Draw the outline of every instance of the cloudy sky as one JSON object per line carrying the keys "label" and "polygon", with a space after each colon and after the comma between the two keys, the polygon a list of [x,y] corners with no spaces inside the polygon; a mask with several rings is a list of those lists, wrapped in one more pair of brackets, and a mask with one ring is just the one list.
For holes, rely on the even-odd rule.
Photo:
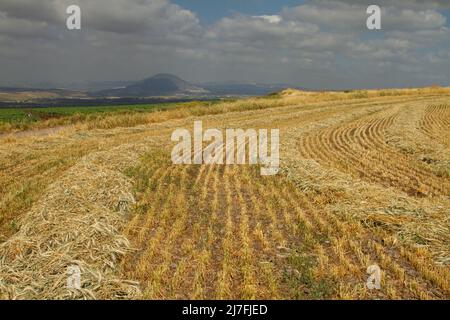
{"label": "cloudy sky", "polygon": [[[407,87],[435,84],[450,85],[450,0],[352,0],[160,0],[0,0],[0,85],[44,83],[67,83],[80,81],[137,80],[162,72],[175,74],[187,80],[198,82],[235,80],[271,83],[286,83],[309,88]],[[66,27],[66,7],[72,4],[80,5],[82,13],[82,30],[69,32]],[[382,6],[382,31],[369,31],[366,27],[367,7],[370,3]]]}

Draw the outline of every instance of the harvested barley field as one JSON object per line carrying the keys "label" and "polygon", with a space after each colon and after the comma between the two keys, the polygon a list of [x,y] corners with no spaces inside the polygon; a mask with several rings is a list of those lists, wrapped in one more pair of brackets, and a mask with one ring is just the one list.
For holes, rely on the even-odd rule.
{"label": "harvested barley field", "polygon": [[[308,92],[288,90],[272,96],[212,104],[193,104],[159,112],[107,116],[78,122],[45,135],[7,134],[0,136],[0,299],[395,299],[450,299],[450,88],[426,88],[420,89],[344,92]],[[275,128],[280,130],[280,173],[272,176],[261,176],[257,165],[176,165],[171,162],[172,132],[179,128],[192,129],[196,120],[202,120],[204,128]],[[74,265],[81,269],[81,289],[67,289],[67,268]],[[369,289],[367,268],[377,264],[381,271],[381,289]]]}

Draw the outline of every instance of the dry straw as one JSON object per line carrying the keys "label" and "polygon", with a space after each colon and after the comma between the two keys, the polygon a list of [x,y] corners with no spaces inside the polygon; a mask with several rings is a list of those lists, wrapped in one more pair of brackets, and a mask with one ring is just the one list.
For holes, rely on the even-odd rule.
{"label": "dry straw", "polygon": [[[45,194],[20,221],[21,227],[18,233],[0,246],[0,298],[7,299],[85,299],[136,298],[140,295],[138,283],[120,278],[116,275],[118,260],[131,250],[129,242],[120,232],[134,203],[131,184],[127,177],[118,170],[131,166],[135,160],[135,146],[123,145],[108,152],[94,153],[84,158],[67,172],[62,178],[51,185]],[[77,265],[81,270],[81,290],[67,288],[67,268],[72,265]]]}

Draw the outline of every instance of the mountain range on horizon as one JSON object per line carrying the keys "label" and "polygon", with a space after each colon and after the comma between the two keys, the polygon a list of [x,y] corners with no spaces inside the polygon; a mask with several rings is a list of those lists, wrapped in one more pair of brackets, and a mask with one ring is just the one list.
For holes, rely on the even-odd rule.
{"label": "mountain range on horizon", "polygon": [[82,93],[89,97],[95,98],[100,97],[104,98],[109,97],[129,97],[134,98],[145,97],[178,96],[187,96],[191,97],[202,96],[241,96],[264,95],[273,92],[280,91],[289,87],[296,87],[288,84],[266,84],[262,83],[238,81],[206,82],[197,83],[186,81],[175,75],[167,73],[160,73],[142,80],[136,81],[117,80],[115,81],[81,81],[69,83],[59,84],[48,82],[25,84],[17,84],[5,86],[0,86],[0,92],[9,92],[32,91],[40,92],[47,91],[58,92],[62,96],[67,95],[71,96],[73,92]]}
{"label": "mountain range on horizon", "polygon": [[175,75],[162,73],[127,85],[123,87],[97,91],[90,94],[105,97],[141,97],[164,96],[231,96],[262,95],[285,89],[293,86],[286,84],[262,84],[247,82],[239,82],[235,81],[221,82],[192,83],[184,80]]}
{"label": "mountain range on horizon", "polygon": [[40,86],[29,85],[0,87],[0,107],[4,107],[12,104],[28,106],[37,104],[42,105],[92,105],[114,103],[139,103],[143,101],[153,102],[158,101],[181,101],[240,97],[251,96],[261,96],[291,88],[301,89],[287,84],[264,84],[234,81],[222,82],[192,83],[171,74],[162,73],[137,81],[108,81],[102,82],[90,81],[74,83],[62,86],[47,84]]}

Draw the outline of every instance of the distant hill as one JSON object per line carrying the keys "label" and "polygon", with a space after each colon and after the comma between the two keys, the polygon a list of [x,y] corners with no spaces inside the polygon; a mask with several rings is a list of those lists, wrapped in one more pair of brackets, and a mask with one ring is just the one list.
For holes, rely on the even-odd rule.
{"label": "distant hill", "polygon": [[131,97],[174,96],[240,96],[253,96],[262,95],[283,90],[292,86],[285,84],[262,84],[246,82],[214,82],[195,84],[186,81],[174,75],[168,74],[159,74],[152,77],[136,82],[125,87],[98,91],[94,95],[106,97]]}
{"label": "distant hill", "polygon": [[204,95],[208,93],[205,89],[194,85],[174,75],[168,74],[158,74],[154,76],[132,84],[122,88],[104,90],[97,92],[97,95],[105,96],[128,97],[138,97],[161,96],[197,95]]}
{"label": "distant hill", "polygon": [[127,81],[87,81],[68,84],[58,87],[54,87],[62,89],[42,88],[27,88],[23,87],[11,88],[0,88],[0,102],[24,102],[48,100],[69,100],[73,99],[86,100],[148,99],[213,99],[223,97],[254,96],[259,96],[281,91],[292,86],[285,84],[262,84],[247,82],[223,82],[191,83],[171,74],[166,74],[162,73],[137,82]]}

